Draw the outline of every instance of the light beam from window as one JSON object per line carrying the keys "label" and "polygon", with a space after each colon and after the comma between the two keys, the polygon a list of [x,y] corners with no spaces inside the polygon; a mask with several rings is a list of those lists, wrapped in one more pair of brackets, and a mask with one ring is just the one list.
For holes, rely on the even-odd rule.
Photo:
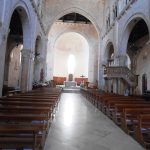
{"label": "light beam from window", "polygon": [[75,70],[75,64],[76,66],[75,57],[73,54],[70,54],[68,60],[68,74],[74,74]]}

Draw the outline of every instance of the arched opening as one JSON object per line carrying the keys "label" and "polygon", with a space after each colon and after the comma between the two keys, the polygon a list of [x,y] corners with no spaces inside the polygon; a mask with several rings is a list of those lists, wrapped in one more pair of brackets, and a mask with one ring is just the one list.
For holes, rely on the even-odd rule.
{"label": "arched opening", "polygon": [[11,19],[9,29],[10,30],[8,36],[7,40],[7,44],[5,58],[5,67],[4,74],[3,91],[3,95],[4,95],[10,90],[12,90],[18,88],[20,89],[20,85],[21,83],[20,79],[21,67],[21,51],[23,48],[23,31],[22,24],[19,12],[20,11],[16,9],[13,13]]}
{"label": "arched opening", "polygon": [[139,17],[136,17],[129,22],[124,33],[122,42],[122,48],[124,45],[124,48],[122,50],[124,56],[126,56],[125,61],[126,59],[125,64],[130,70],[132,74],[137,75],[138,75],[138,82],[135,84],[138,86],[132,86],[129,84],[128,84],[123,87],[128,87],[129,91],[130,89],[130,94],[136,94],[140,95],[143,92],[141,79],[142,79],[143,74],[142,72],[148,73],[149,72],[147,68],[145,66],[149,63],[147,58],[150,53],[149,52],[149,30],[146,22],[143,18]]}
{"label": "arched opening", "polygon": [[[73,32],[70,32],[62,34],[57,40],[56,40],[54,48],[55,49],[54,62],[54,71],[53,75],[55,79],[58,78],[63,79],[66,81],[74,81],[78,79],[79,78],[88,78],[88,72],[89,50],[89,46],[87,40],[81,35],[77,33]],[[61,82],[62,85],[64,83],[62,82]],[[61,83],[60,82],[58,83],[59,84]]]}
{"label": "arched opening", "polygon": [[30,36],[30,26],[29,22],[28,15],[25,8],[22,6],[18,6],[12,13],[12,15],[10,19],[9,29],[9,33],[8,33],[6,46],[5,57],[5,61],[3,81],[3,90],[2,94],[5,95],[10,90],[14,90],[18,89],[22,91],[26,91],[30,89],[30,78],[29,80],[30,69],[29,71],[30,63],[31,43]]}
{"label": "arched opening", "polygon": [[42,66],[41,61],[42,45],[42,41],[40,36],[39,35],[36,39],[35,45],[35,49],[34,53],[35,51],[34,56],[34,71],[33,78],[33,82],[37,82],[35,83],[41,82],[41,70]]}
{"label": "arched opening", "polygon": [[112,66],[114,63],[114,47],[112,43],[109,43],[107,47],[107,53],[108,51],[107,58],[107,64],[108,66]]}
{"label": "arched opening", "polygon": [[[48,80],[50,79],[51,80],[55,79],[53,78],[55,70],[55,62],[56,58],[54,61],[55,55],[55,45],[57,38],[64,34],[71,32],[78,33],[84,37],[85,37],[88,42],[89,48],[89,62],[87,62],[88,68],[88,76],[84,74],[82,74],[78,75],[77,80],[80,81],[76,83],[81,83],[82,80],[85,79],[85,82],[87,82],[87,76],[89,82],[96,83],[98,80],[98,48],[99,50],[98,34],[97,29],[93,23],[87,18],[81,14],[76,12],[77,10],[75,11],[63,12],[64,16],[58,15],[60,16],[56,18],[59,19],[54,21],[57,21],[53,23],[53,25],[49,31],[48,37],[49,41],[48,43],[47,58],[47,75],[46,79]],[[65,81],[63,80],[68,80],[68,76],[66,74],[66,77],[61,80]],[[67,60],[68,58],[64,59]]]}
{"label": "arched opening", "polygon": [[131,63],[130,67],[132,71],[132,72],[136,73],[137,65],[137,60],[138,56],[146,44],[149,40],[149,34],[148,27],[146,23],[143,19],[139,18],[137,18],[133,20],[129,23],[128,28],[131,28],[132,25],[132,29],[130,29],[129,37],[128,38],[127,49],[127,53],[130,59]]}

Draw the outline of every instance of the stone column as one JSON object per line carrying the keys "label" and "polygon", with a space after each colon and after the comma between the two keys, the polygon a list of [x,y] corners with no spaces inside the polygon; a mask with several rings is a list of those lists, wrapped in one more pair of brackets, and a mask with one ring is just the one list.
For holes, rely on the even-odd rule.
{"label": "stone column", "polygon": [[31,71],[31,66],[29,65],[33,65],[31,63],[32,58],[33,60],[33,55],[30,49],[23,49],[22,52],[22,64],[21,79],[21,91],[24,92],[31,90],[31,88],[30,84],[32,84],[30,79],[30,73],[32,70]]}
{"label": "stone column", "polygon": [[47,73],[47,66],[46,62],[47,54],[48,40],[48,38],[46,37],[44,37],[43,40],[42,44],[43,42],[43,57],[42,61],[43,65],[44,77],[44,81],[46,81]]}

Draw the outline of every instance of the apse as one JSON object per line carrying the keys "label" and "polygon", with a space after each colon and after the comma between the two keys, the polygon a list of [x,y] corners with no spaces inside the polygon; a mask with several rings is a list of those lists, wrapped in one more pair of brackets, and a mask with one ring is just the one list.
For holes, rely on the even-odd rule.
{"label": "apse", "polygon": [[83,36],[78,33],[74,32],[69,32],[61,35],[56,41],[54,47],[55,51],[54,58],[54,71],[53,76],[64,77],[66,77],[67,78],[69,74],[73,74],[73,78],[80,77],[83,75],[87,78],[88,78],[88,67],[89,61],[88,63],[89,57],[89,46],[87,41]]}

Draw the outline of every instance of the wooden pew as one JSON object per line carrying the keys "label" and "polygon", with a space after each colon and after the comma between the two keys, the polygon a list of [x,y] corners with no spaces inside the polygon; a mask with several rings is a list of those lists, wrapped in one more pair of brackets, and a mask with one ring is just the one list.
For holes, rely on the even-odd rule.
{"label": "wooden pew", "polygon": [[32,126],[14,125],[10,125],[6,124],[4,125],[0,125],[0,148],[3,149],[15,149],[32,148],[33,150],[38,149],[40,149],[43,145],[42,137],[43,136],[39,135],[39,130],[37,126]]}
{"label": "wooden pew", "polygon": [[150,114],[150,107],[148,108],[125,108],[123,111],[123,113],[121,117],[121,126],[126,133],[133,135],[135,132],[134,130],[138,123],[138,116],[142,114]]}
{"label": "wooden pew", "polygon": [[150,103],[146,102],[143,100],[135,100],[125,99],[127,100],[121,99],[123,100],[118,100],[109,102],[105,107],[105,110],[107,114],[110,118],[112,118],[112,114],[115,109],[115,104],[150,104]]}
{"label": "wooden pew", "polygon": [[[35,90],[31,92],[20,94],[13,96],[9,96],[5,98],[1,98],[0,101],[0,131],[4,131],[2,132],[4,133],[0,132],[0,147],[1,149],[6,148],[10,148],[10,149],[14,148],[18,149],[27,148],[38,149],[43,148],[44,143],[49,127],[50,120],[52,111],[59,99],[61,94],[61,90],[58,90],[46,88],[42,89]],[[36,129],[38,129],[36,136],[32,133],[35,133]],[[10,127],[14,126],[10,131]],[[34,137],[39,137],[35,139]],[[8,143],[10,144],[5,144]]]}
{"label": "wooden pew", "polygon": [[3,101],[5,100],[0,100],[0,104],[3,105],[9,105],[24,106],[31,106],[44,107],[49,106],[54,107],[54,103],[52,102],[32,102],[26,101],[28,102],[22,101],[13,101],[5,99],[7,100]]}
{"label": "wooden pew", "polygon": [[137,108],[149,108],[150,106],[150,104],[145,103],[141,104],[137,104],[136,102],[136,104],[132,103],[128,103],[126,104],[115,104],[114,107],[114,111],[112,113],[112,118],[114,122],[118,125],[121,125],[121,117],[123,113],[123,110],[126,108],[134,108],[132,109]]}
{"label": "wooden pew", "polygon": [[[147,102],[143,100],[144,99],[139,96],[127,97],[123,96],[113,95],[105,93],[101,94],[95,91],[85,90],[83,88],[82,92],[83,94],[86,98],[88,100],[94,104],[107,115],[113,119],[116,124],[121,125],[122,128],[128,133],[134,133],[134,135],[136,138],[145,148],[150,149],[150,102]],[[127,123],[131,122],[130,123],[130,124]],[[143,114],[145,115],[140,115]]]}
{"label": "wooden pew", "polygon": [[141,114],[143,115],[139,115],[138,118],[138,123],[135,130],[136,131],[135,133],[135,137],[137,141],[143,145],[146,149],[150,149],[150,114]]}
{"label": "wooden pew", "polygon": [[[22,129],[25,128],[34,126],[34,127],[38,128],[38,135],[41,140],[41,143],[37,142],[38,143],[42,146],[43,145],[42,141],[45,139],[46,135],[46,129],[48,128],[49,124],[49,120],[47,116],[42,114],[43,115],[35,114],[15,113],[9,112],[11,113],[6,112],[4,113],[0,112],[0,125],[7,126],[7,125],[14,126],[12,125],[16,126],[16,129],[19,126],[23,126]],[[15,137],[10,135],[5,132],[2,137],[1,139],[2,139],[4,135],[5,139],[1,141],[4,142],[6,144],[5,142],[10,141],[14,142],[14,140],[16,144],[18,143],[19,145],[20,141],[20,139],[17,143],[16,136]],[[25,140],[26,136],[23,132],[21,134],[21,129],[19,134],[23,135],[21,139]],[[7,143],[12,149],[12,145],[8,143]],[[7,132],[9,133],[9,128]],[[1,146],[6,146],[4,145],[0,144],[2,145]],[[32,140],[33,142],[33,137]],[[5,130],[7,130],[6,128]],[[11,136],[11,138],[9,137]],[[6,147],[2,147],[4,148]]]}

